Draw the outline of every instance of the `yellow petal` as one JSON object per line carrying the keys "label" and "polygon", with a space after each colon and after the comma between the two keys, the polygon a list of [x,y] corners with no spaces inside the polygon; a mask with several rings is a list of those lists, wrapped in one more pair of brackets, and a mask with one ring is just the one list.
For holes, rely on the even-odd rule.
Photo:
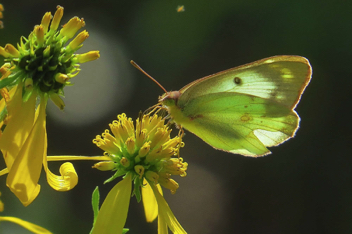
{"label": "yellow petal", "polygon": [[158,219],[158,234],[168,234],[168,226],[163,217],[164,216],[159,216]]}
{"label": "yellow petal", "polygon": [[[4,99],[3,97],[0,101],[0,113],[6,106],[5,97]],[[8,89],[4,88],[2,88],[6,90]]]}
{"label": "yellow petal", "polygon": [[19,86],[14,86],[9,92],[7,88],[2,88],[0,91],[2,97],[4,97],[1,99],[2,105],[1,103],[2,107],[0,109],[2,110],[6,103],[6,106],[8,110],[8,112],[13,113],[13,108],[16,108],[16,104],[19,108],[21,104],[21,101],[18,97],[17,103],[10,101],[13,99],[15,92],[16,94],[17,88]]}
{"label": "yellow petal", "polygon": [[32,129],[35,115],[34,116],[35,109],[36,95],[32,95],[28,101],[22,104],[22,85],[19,85],[17,88],[13,98],[8,104],[9,122],[4,131],[0,139],[0,148],[4,154],[4,159],[8,169],[11,170],[12,165],[14,162],[16,157],[23,145]]}
{"label": "yellow petal", "polygon": [[36,121],[30,133],[18,154],[11,168],[9,168],[9,173],[7,179],[7,185],[11,190],[20,200],[23,204],[25,206],[29,205],[36,197],[39,194],[40,186],[38,183],[42,167],[43,157],[46,157],[46,149],[47,151],[46,142],[46,115],[45,111],[46,105],[46,99],[43,99],[40,105],[37,110],[37,116]]}
{"label": "yellow petal", "polygon": [[[153,191],[151,187],[146,179],[144,179],[143,184],[144,185],[141,190],[142,190],[142,198],[145,214],[147,223],[148,222],[153,222],[158,215],[158,207],[157,202],[154,195]],[[157,184],[158,189],[161,194],[162,194],[162,190],[159,184]]]}
{"label": "yellow petal", "polygon": [[8,168],[4,168],[4,169],[0,171],[0,176],[4,175],[8,173]]}
{"label": "yellow petal", "polygon": [[93,160],[104,161],[108,161],[112,159],[108,156],[78,156],[64,155],[62,156],[47,156],[47,161],[62,161],[79,160]]}
{"label": "yellow petal", "polygon": [[23,85],[21,82],[20,84],[16,86],[9,91],[10,95],[10,101],[7,102],[7,106],[9,118],[13,118],[11,117],[16,114],[17,111],[21,108],[22,102],[22,89]]}
{"label": "yellow petal", "polygon": [[47,230],[46,229],[39,226],[23,220],[15,217],[10,217],[4,216],[6,217],[0,217],[0,222],[3,221],[7,221],[15,223],[21,226],[34,233],[39,234],[51,234],[51,232]]}
{"label": "yellow petal", "polygon": [[151,189],[152,187],[158,206],[158,216],[162,218],[163,222],[166,222],[171,231],[174,233],[180,234],[187,233],[182,227],[174,215],[163,196],[160,194],[156,186],[157,185],[151,184]]}
{"label": "yellow petal", "polygon": [[131,194],[132,188],[132,176],[130,172],[124,179],[114,186],[114,187],[108,194],[104,201],[100,210],[95,224],[92,231],[92,234],[121,234],[127,218],[128,209],[130,201]]}
{"label": "yellow petal", "polygon": [[53,173],[48,169],[47,162],[46,158],[44,158],[43,164],[46,172],[47,180],[48,184],[54,189],[58,191],[67,191],[72,189],[77,185],[78,181],[78,176],[72,163],[67,162],[61,165],[60,168],[60,176],[57,175]]}

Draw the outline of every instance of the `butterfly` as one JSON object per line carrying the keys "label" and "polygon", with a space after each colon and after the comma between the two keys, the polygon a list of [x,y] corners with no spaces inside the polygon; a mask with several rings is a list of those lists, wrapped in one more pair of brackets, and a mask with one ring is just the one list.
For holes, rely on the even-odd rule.
{"label": "butterfly", "polygon": [[299,128],[300,118],[294,109],[299,102],[302,94],[309,83],[312,75],[312,68],[308,60],[304,57],[288,55],[280,55],[267,58],[220,72],[194,81],[177,91],[165,92],[159,99],[159,104],[162,108],[167,110],[172,121],[178,126],[188,130],[216,149],[236,154],[254,157],[263,156],[271,153],[267,147],[276,146],[293,137]]}

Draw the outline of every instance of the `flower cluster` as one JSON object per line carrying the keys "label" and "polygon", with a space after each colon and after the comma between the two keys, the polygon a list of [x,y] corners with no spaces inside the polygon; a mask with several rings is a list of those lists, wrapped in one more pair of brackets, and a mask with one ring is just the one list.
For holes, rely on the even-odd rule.
{"label": "flower cluster", "polygon": [[81,47],[84,41],[89,35],[87,31],[81,31],[66,47],[65,45],[85,24],[84,20],[77,17],[70,19],[60,31],[58,29],[63,13],[63,7],[58,6],[53,18],[49,11],[45,14],[40,25],[36,25],[28,38],[21,37],[20,44],[16,47],[10,44],[6,44],[5,48],[0,47],[0,55],[4,56],[6,63],[2,67],[4,73],[0,82],[0,88],[22,84],[23,86],[23,101],[26,102],[31,96],[42,95],[48,95],[60,109],[64,109],[64,104],[59,95],[63,95],[63,88],[67,85],[71,85],[70,80],[80,72],[79,64],[97,59],[99,56],[99,51],[93,51],[83,54],[73,54]]}
{"label": "flower cluster", "polygon": [[[17,45],[7,44],[0,48],[0,55],[4,57],[5,62],[0,68],[0,149],[7,167],[0,171],[0,176],[8,174],[6,184],[25,206],[29,205],[38,195],[40,191],[39,178],[43,166],[46,173],[48,184],[57,191],[67,191],[75,187],[78,182],[78,176],[72,164],[67,162],[60,166],[60,175],[56,175],[48,169],[48,161],[77,160],[100,160],[92,167],[104,171],[114,171],[115,173],[106,183],[122,176],[122,180],[114,186],[107,196],[100,209],[98,199],[93,203],[95,218],[91,234],[124,233],[128,230],[124,229],[131,195],[135,196],[138,202],[143,202],[147,222],[153,222],[158,216],[158,234],[167,234],[169,229],[174,233],[186,233],[175,217],[169,206],[163,197],[162,186],[174,194],[179,187],[178,183],[170,177],[177,175],[185,177],[188,165],[179,155],[179,149],[185,145],[182,141],[183,130],[175,138],[170,137],[171,130],[163,118],[153,111],[147,114],[141,114],[134,124],[131,118],[127,118],[125,114],[118,115],[116,120],[109,125],[110,129],[95,138],[92,142],[104,151],[104,156],[47,156],[46,106],[50,98],[62,111],[65,105],[61,97],[64,93],[64,87],[73,85],[69,81],[80,72],[80,64],[100,58],[99,51],[92,51],[82,54],[76,54],[77,50],[81,48],[89,35],[85,30],[74,36],[85,24],[83,18],[73,17],[62,28],[58,28],[63,15],[63,7],[58,6],[54,16],[49,12],[45,13],[40,24],[36,25],[28,37],[22,37]],[[14,217],[0,217],[0,221],[8,221],[16,223],[33,232],[45,234],[50,232],[38,226]],[[2,17],[3,7],[0,3],[0,20]],[[0,213],[3,209],[3,204],[0,200]]]}
{"label": "flower cluster", "polygon": [[[99,135],[92,141],[100,148],[105,151],[105,155],[109,157],[109,161],[100,162],[94,165],[94,167],[103,171],[108,170],[116,171],[114,175],[105,182],[109,182],[117,177],[125,175],[124,179],[120,182],[110,191],[103,204],[93,228],[93,233],[105,233],[101,230],[110,230],[111,233],[121,233],[126,220],[131,192],[140,202],[142,195],[147,221],[152,222],[158,215],[159,219],[159,233],[167,233],[167,227],[175,233],[186,233],[178,222],[162,195],[160,185],[175,193],[179,186],[177,182],[170,178],[174,175],[186,176],[186,172],[188,164],[179,157],[179,149],[184,145],[181,134],[173,138],[170,137],[171,130],[164,122],[163,118],[155,114],[140,115],[136,122],[136,129],[131,118],[127,118],[125,114],[120,114],[118,119],[109,124],[112,134],[107,129],[101,136]],[[132,191],[132,182],[134,182],[134,190]]]}
{"label": "flower cluster", "polygon": [[[0,69],[1,74],[0,83],[0,93],[2,97],[0,101],[0,127],[4,130],[0,137],[0,146],[7,168],[0,172],[0,175],[8,173],[7,180],[7,185],[26,207],[37,197],[40,190],[38,182],[43,164],[47,175],[47,181],[53,188],[59,191],[66,191],[71,189],[77,184],[78,178],[72,163],[64,163],[60,169],[61,176],[53,174],[47,167],[46,105],[49,98],[62,110],[65,104],[60,97],[63,93],[64,86],[71,85],[70,80],[80,72],[79,64],[97,59],[99,55],[99,51],[93,51],[83,54],[73,54],[81,47],[83,42],[89,35],[86,31],[79,33],[66,47],[65,45],[85,24],[84,20],[77,17],[72,18],[62,29],[58,30],[63,13],[63,7],[58,6],[54,16],[48,11],[42,19],[41,24],[34,27],[28,38],[22,37],[17,47],[10,44],[0,48],[0,53],[5,59],[5,63]],[[35,105],[39,99],[39,106]]]}

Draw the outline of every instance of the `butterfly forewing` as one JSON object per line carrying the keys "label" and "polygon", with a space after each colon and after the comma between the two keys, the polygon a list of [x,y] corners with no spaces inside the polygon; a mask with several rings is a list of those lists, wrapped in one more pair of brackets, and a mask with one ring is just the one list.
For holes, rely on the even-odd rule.
{"label": "butterfly forewing", "polygon": [[178,105],[181,107],[186,104],[190,100],[199,96],[215,93],[227,92],[247,94],[274,101],[281,103],[293,109],[299,100],[302,93],[310,80],[312,71],[307,59],[299,56],[275,56],[264,59],[248,64],[234,68],[194,81],[180,90],[182,94],[178,101]]}

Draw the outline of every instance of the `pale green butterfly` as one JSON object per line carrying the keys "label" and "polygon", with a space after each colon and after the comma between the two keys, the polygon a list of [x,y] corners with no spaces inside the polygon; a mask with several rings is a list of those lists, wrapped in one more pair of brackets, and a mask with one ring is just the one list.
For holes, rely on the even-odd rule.
{"label": "pale green butterfly", "polygon": [[166,93],[159,98],[159,107],[167,110],[171,118],[178,126],[186,129],[199,137],[216,149],[252,157],[263,156],[271,153],[266,147],[276,146],[293,137],[299,127],[300,118],[294,109],[300,100],[301,96],[311,79],[312,69],[307,59],[299,56],[284,55],[271,57],[220,72],[194,81],[177,91],[168,92],[163,88]]}

